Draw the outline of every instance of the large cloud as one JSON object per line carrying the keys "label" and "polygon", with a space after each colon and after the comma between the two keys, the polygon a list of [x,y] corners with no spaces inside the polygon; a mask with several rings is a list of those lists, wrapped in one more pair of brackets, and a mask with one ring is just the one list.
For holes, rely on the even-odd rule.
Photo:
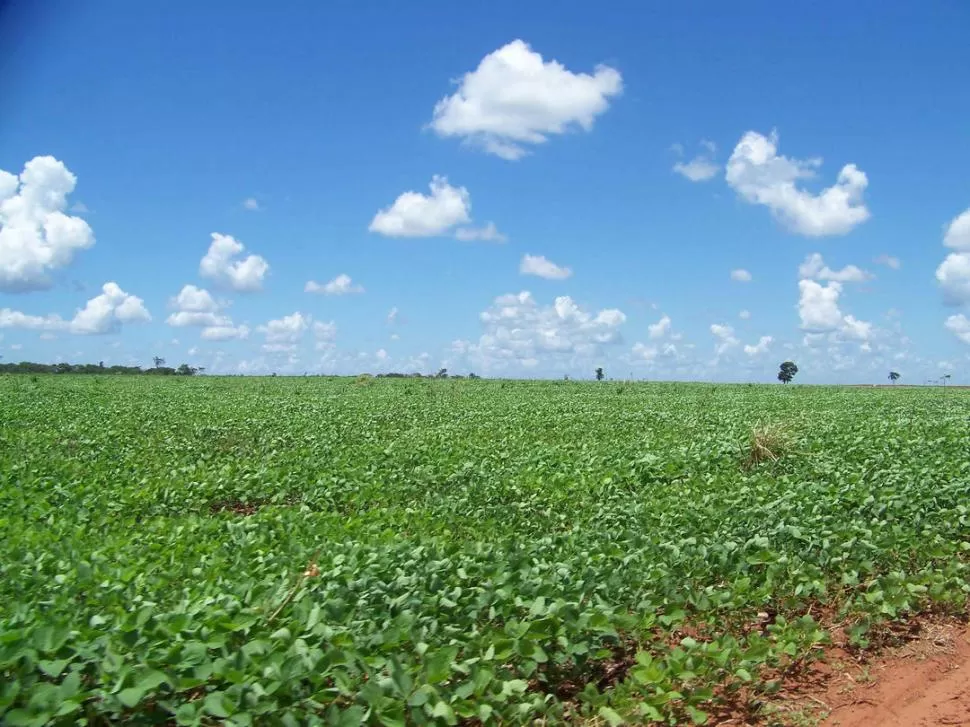
{"label": "large cloud", "polygon": [[867,176],[852,163],[842,167],[835,184],[815,194],[799,186],[799,181],[812,178],[821,163],[820,159],[800,160],[788,158],[777,154],[778,136],[774,133],[769,137],[750,130],[738,142],[727,164],[726,181],[746,201],[768,207],[779,221],[793,232],[811,237],[845,234],[869,218],[870,214],[862,198],[868,183]]}
{"label": "large cloud", "polygon": [[148,322],[152,319],[141,298],[124,292],[115,282],[107,282],[102,287],[102,293],[87,301],[86,305],[77,311],[74,317],[68,321],[55,314],[44,316],[36,316],[5,308],[0,311],[0,328],[17,328],[46,331],[65,331],[80,335],[93,335],[119,332],[123,324],[130,323]]}
{"label": "large cloud", "polygon": [[590,131],[596,117],[608,109],[610,99],[622,92],[622,76],[617,70],[603,65],[597,66],[593,74],[571,72],[555,60],[546,61],[521,40],[515,40],[484,57],[476,69],[464,75],[455,93],[440,100],[435,106],[431,127],[438,135],[458,137],[504,159],[515,160],[527,153],[526,146],[544,143],[550,135],[564,133],[573,128]]}
{"label": "large cloud", "polygon": [[93,231],[83,219],[65,214],[68,196],[75,188],[76,178],[63,163],[50,156],[38,156],[28,162],[19,176],[0,170],[0,291],[13,293],[44,289],[51,286],[50,272],[69,264],[77,251],[91,247],[94,243]]}

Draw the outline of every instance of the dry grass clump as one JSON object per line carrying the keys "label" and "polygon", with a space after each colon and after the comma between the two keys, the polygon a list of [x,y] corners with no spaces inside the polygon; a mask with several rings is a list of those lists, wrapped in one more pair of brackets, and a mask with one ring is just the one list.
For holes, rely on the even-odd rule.
{"label": "dry grass clump", "polygon": [[775,462],[794,449],[794,438],[788,425],[781,423],[759,425],[753,428],[746,448],[742,446],[742,455],[744,459],[744,469],[750,469],[764,462]]}

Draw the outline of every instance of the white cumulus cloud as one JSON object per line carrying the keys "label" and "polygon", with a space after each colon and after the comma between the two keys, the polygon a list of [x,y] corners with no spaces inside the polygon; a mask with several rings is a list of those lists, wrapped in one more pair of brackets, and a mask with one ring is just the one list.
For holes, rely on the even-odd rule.
{"label": "white cumulus cloud", "polygon": [[604,309],[595,313],[583,309],[568,296],[557,297],[552,305],[541,306],[527,290],[519,293],[499,296],[488,309],[479,315],[485,330],[476,342],[458,340],[452,344],[452,351],[487,369],[500,369],[520,367],[530,368],[535,366],[543,359],[581,358],[588,359],[598,353],[602,346],[619,343],[622,339],[619,329],[627,318],[622,311],[615,309]]}
{"label": "white cumulus cloud", "polygon": [[519,270],[521,274],[528,275],[532,275],[551,280],[560,280],[568,278],[573,274],[570,268],[557,265],[543,256],[538,256],[525,254],[520,263]]}
{"label": "white cumulus cloud", "polygon": [[663,315],[660,320],[656,323],[648,325],[648,333],[650,339],[658,339],[663,337],[670,331],[671,325],[671,320],[669,316]]}
{"label": "white cumulus cloud", "polygon": [[744,320],[746,320],[750,319],[751,315],[751,313],[747,310],[741,310],[739,313],[739,317]]}
{"label": "white cumulus cloud", "polygon": [[125,293],[114,281],[103,284],[101,294],[89,300],[83,309],[79,309],[69,325],[70,332],[85,335],[103,334],[117,332],[124,323],[148,322],[152,319],[141,298]]}
{"label": "white cumulus cloud", "polygon": [[243,258],[240,257],[245,249],[244,245],[231,236],[212,232],[212,241],[206,254],[200,262],[199,275],[239,292],[254,292],[262,289],[263,281],[269,269],[269,264],[262,256],[251,254]]}
{"label": "white cumulus cloud", "polygon": [[523,40],[515,40],[484,57],[475,70],[464,74],[455,93],[442,99],[436,104],[430,126],[439,136],[460,138],[504,159],[515,161],[527,153],[527,145],[543,144],[551,135],[564,133],[575,128],[591,131],[596,117],[608,109],[610,99],[620,94],[623,86],[621,74],[616,69],[603,65],[597,66],[592,74],[571,72],[555,60],[546,61]]}
{"label": "white cumulus cloud", "polygon": [[800,296],[798,310],[801,321],[801,328],[812,333],[831,333],[834,338],[840,340],[850,339],[863,341],[868,340],[874,328],[871,323],[859,320],[851,315],[844,315],[839,306],[839,300],[842,290],[841,282],[832,281],[825,285],[810,279],[799,280]]}
{"label": "white cumulus cloud", "polygon": [[220,313],[221,306],[208,291],[191,284],[186,284],[181,290],[169,303],[176,310],[167,317],[166,324],[175,327],[189,327],[224,328],[232,326],[232,321],[230,317]]}
{"label": "white cumulus cloud", "polygon": [[63,319],[56,315],[39,316],[29,314],[3,307],[0,311],[0,328],[13,328],[44,331],[61,330],[65,329],[67,324]]}
{"label": "white cumulus cloud", "polygon": [[814,280],[804,279],[799,281],[800,298],[798,308],[802,328],[808,331],[821,332],[834,330],[841,325],[843,318],[838,302],[842,289],[841,283],[831,282],[824,286]]}
{"label": "white cumulus cloud", "polygon": [[821,159],[800,160],[785,157],[777,154],[778,136],[774,132],[768,137],[750,130],[738,142],[727,164],[726,181],[746,202],[767,206],[777,219],[791,231],[806,236],[813,237],[845,234],[869,218],[870,214],[863,200],[863,194],[868,184],[867,176],[852,163],[842,167],[835,184],[814,194],[798,184],[814,177]]}
{"label": "white cumulus cloud", "polygon": [[720,324],[711,324],[710,331],[718,340],[715,346],[715,353],[718,357],[735,346],[739,345],[740,341],[734,336],[734,330],[731,326]]}
{"label": "white cumulus cloud", "polygon": [[947,330],[951,331],[957,338],[965,343],[970,344],[970,318],[962,314],[948,316],[944,324]]}
{"label": "white cumulus cloud", "polygon": [[37,156],[27,162],[19,176],[0,170],[0,292],[16,293],[44,289],[51,286],[50,273],[71,263],[76,252],[94,245],[94,235],[88,223],[79,217],[66,215],[67,197],[75,188],[77,179],[62,162],[50,156]]}
{"label": "white cumulus cloud", "polygon": [[944,234],[944,245],[957,251],[947,255],[936,271],[936,276],[944,295],[944,302],[949,305],[960,305],[970,303],[970,208],[955,217],[946,227]]}
{"label": "white cumulus cloud", "polygon": [[744,269],[735,269],[731,271],[730,276],[733,281],[741,282],[746,283],[752,281],[752,276],[750,272]]}
{"label": "white cumulus cloud", "polygon": [[408,191],[401,194],[390,207],[379,211],[370,223],[369,230],[390,237],[430,237],[442,235],[451,231],[456,225],[470,223],[470,194],[466,188],[451,186],[444,176],[434,175],[430,185],[430,195],[425,195],[415,191]]}
{"label": "white cumulus cloud", "polygon": [[944,301],[949,305],[959,305],[970,303],[970,252],[950,253],[940,265],[936,272],[936,277],[944,293]]}
{"label": "white cumulus cloud", "polygon": [[962,251],[970,251],[970,208],[969,208],[957,216],[947,225],[944,236],[944,245],[951,248]]}
{"label": "white cumulus cloud", "polygon": [[264,325],[258,327],[257,331],[264,334],[267,343],[295,343],[300,339],[312,322],[312,317],[296,312],[280,319],[271,320]]}
{"label": "white cumulus cloud", "polygon": [[203,329],[200,335],[202,339],[213,341],[242,340],[248,338],[250,332],[248,326],[244,325],[235,326],[230,324],[228,325],[216,325],[207,327]]}
{"label": "white cumulus cloud", "polygon": [[773,340],[773,336],[761,336],[757,344],[751,345],[745,345],[743,349],[745,354],[752,357],[760,355],[768,352],[769,346]]}
{"label": "white cumulus cloud", "polygon": [[354,284],[350,276],[343,274],[339,274],[333,279],[325,284],[321,284],[311,280],[305,284],[304,291],[310,293],[315,293],[329,295],[336,295],[357,294],[364,293],[364,288],[360,285]]}
{"label": "white cumulus cloud", "polygon": [[833,270],[826,265],[821,254],[815,253],[808,255],[799,268],[799,277],[833,281],[840,283],[853,282],[864,282],[873,278],[872,274],[853,265],[848,265],[840,270]]}

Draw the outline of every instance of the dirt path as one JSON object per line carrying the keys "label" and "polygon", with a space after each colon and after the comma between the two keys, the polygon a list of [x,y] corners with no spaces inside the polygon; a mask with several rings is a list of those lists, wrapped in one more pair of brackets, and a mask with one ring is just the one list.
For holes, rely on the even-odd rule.
{"label": "dirt path", "polygon": [[970,725],[970,630],[952,625],[929,630],[926,637],[862,668],[854,667],[833,675],[834,679],[826,692],[829,715],[821,724],[825,727],[929,727],[939,725]]}
{"label": "dirt path", "polygon": [[840,646],[827,651],[826,657],[795,683],[787,685],[770,708],[772,716],[767,724],[816,725],[823,727],[901,727],[970,726],[970,629],[966,624],[950,621],[914,623],[906,644],[861,662]]}

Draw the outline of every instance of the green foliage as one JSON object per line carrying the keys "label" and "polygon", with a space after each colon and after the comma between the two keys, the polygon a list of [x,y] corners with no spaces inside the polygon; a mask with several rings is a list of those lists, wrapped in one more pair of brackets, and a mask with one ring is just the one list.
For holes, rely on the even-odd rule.
{"label": "green foliage", "polygon": [[780,369],[777,377],[779,381],[785,384],[790,383],[798,372],[798,367],[794,362],[786,361],[780,364]]}
{"label": "green foliage", "polygon": [[[927,608],[963,610],[970,587],[970,454],[970,396],[955,389],[945,405],[922,389],[753,388],[727,385],[627,384],[622,396],[589,383],[390,379],[222,378],[218,377],[0,377],[0,723],[12,725],[138,723],[261,725],[513,724],[583,718],[605,724],[712,724],[718,695],[771,690],[766,676],[808,660],[828,637],[808,612],[837,611],[857,644],[864,646],[874,624]],[[798,421],[799,452],[762,467],[738,468],[738,444],[763,420]]]}
{"label": "green foliage", "polygon": [[[117,365],[105,367],[103,363],[95,364],[72,364],[65,362],[53,364],[46,364],[31,362],[20,362],[18,363],[0,363],[0,374],[91,374],[132,375],[139,374],[162,375],[194,375],[202,370],[183,363],[176,369],[159,365],[153,368],[143,370],[136,366],[125,366]],[[155,359],[163,363],[164,359]]]}

